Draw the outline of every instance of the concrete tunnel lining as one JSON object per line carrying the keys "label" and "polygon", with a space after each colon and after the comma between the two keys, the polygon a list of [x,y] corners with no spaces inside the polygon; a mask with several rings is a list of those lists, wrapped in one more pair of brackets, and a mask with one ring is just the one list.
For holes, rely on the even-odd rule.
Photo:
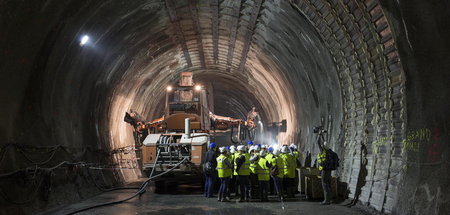
{"label": "concrete tunnel lining", "polygon": [[[253,46],[249,54],[246,73],[227,72],[221,60],[226,52],[219,53],[219,60],[216,66],[212,65],[210,70],[216,70],[215,73],[224,73],[224,75],[215,75],[209,71],[209,77],[202,78],[205,69],[200,68],[200,62],[193,61],[193,67],[186,70],[187,66],[180,50],[177,56],[178,66],[173,65],[163,68],[164,64],[157,64],[155,69],[151,62],[146,66],[141,66],[137,63],[127,70],[122,79],[124,83],[118,85],[120,90],[114,92],[116,100],[112,103],[111,123],[108,129],[114,146],[121,146],[117,143],[132,142],[131,129],[120,121],[120,114],[132,108],[148,116],[158,117],[154,110],[161,112],[161,100],[165,87],[171,82],[163,79],[168,78],[177,78],[176,73],[182,71],[193,71],[202,81],[209,82],[217,78],[220,82],[222,76],[227,76],[246,88],[249,97],[242,97],[236,103],[247,103],[242,99],[256,100],[250,103],[261,104],[262,116],[268,115],[265,124],[272,122],[278,122],[284,119],[288,121],[288,131],[285,139],[279,138],[280,143],[288,144],[299,141],[299,130],[296,125],[297,114],[302,113],[309,116],[303,123],[305,130],[309,130],[311,124],[320,124],[319,117],[308,114],[319,110],[319,99],[322,106],[329,108],[324,112],[331,112],[330,106],[339,111],[340,103],[339,84],[337,84],[337,76],[333,67],[323,68],[319,65],[331,65],[331,58],[323,45],[317,53],[312,53],[308,48],[316,47],[320,42],[319,38],[303,19],[299,18],[298,23],[287,23],[283,26],[279,27],[274,15],[266,18],[269,26],[267,29],[255,29],[255,37],[259,37],[261,42]],[[308,32],[311,36],[302,36],[302,40],[294,41],[290,38],[283,38],[279,35],[275,37],[264,31],[278,31],[278,30],[300,35]],[[243,94],[235,90],[236,86],[232,85],[222,88],[212,85],[216,96],[224,94],[228,96]],[[299,48],[290,52],[296,53],[291,58],[281,55],[282,47],[289,49],[292,44]],[[326,86],[323,91],[311,90],[314,82]],[[287,71],[297,68],[302,68],[303,75],[291,74]],[[204,40],[205,53],[213,53],[205,47],[212,47],[211,40]],[[298,13],[285,4],[292,14],[284,14],[285,17]],[[247,110],[239,110],[240,114],[247,112],[252,106],[246,105]],[[227,100],[215,102],[220,106],[231,107],[220,103]],[[142,83],[146,83],[145,90],[139,89]],[[277,53],[281,53],[276,60],[271,60]],[[153,62],[159,61],[159,57],[153,57]],[[336,125],[340,124],[339,115],[336,120]],[[141,62],[140,58],[135,58],[134,62]],[[308,109],[300,108],[309,104]],[[271,53],[268,57],[262,53]],[[314,145],[308,149],[314,151]],[[297,111],[293,104],[298,104]],[[150,76],[152,80],[144,81]],[[190,40],[185,43],[196,43]],[[141,52],[152,52],[147,49]],[[152,46],[160,47],[159,43]],[[195,55],[195,49],[190,55]],[[257,47],[261,44],[264,48]],[[279,40],[284,42],[278,44]],[[173,70],[167,69],[177,67]],[[290,92],[295,92],[292,96]],[[314,104],[309,103],[314,100]]]}
{"label": "concrete tunnel lining", "polygon": [[[315,0],[293,1],[294,7],[287,1],[263,0],[254,29],[247,31],[251,21],[251,9],[256,1],[241,1],[239,16],[235,16],[235,3],[219,0],[217,41],[214,37],[213,1],[200,1],[197,7],[200,32],[196,33],[189,1],[173,1],[178,20],[171,20],[165,1],[135,1],[122,4],[120,8],[110,2],[64,2],[49,1],[31,6],[43,12],[33,24],[50,25],[33,42],[35,47],[41,47],[33,64],[36,72],[25,74],[21,83],[31,77],[26,94],[31,98],[19,105],[25,113],[22,121],[36,121],[35,129],[24,136],[42,144],[61,143],[71,147],[110,150],[132,144],[131,127],[123,122],[123,113],[131,108],[150,118],[160,117],[161,99],[167,85],[175,81],[179,72],[193,71],[199,83],[210,85],[214,88],[216,112],[241,117],[254,105],[259,108],[266,123],[287,119],[289,131],[279,137],[281,143],[298,142],[303,153],[310,152],[313,156],[318,152],[311,129],[313,125],[324,123],[330,131],[329,140],[341,158],[341,168],[337,173],[348,186],[350,198],[360,194],[360,201],[380,211],[394,213],[397,202],[405,202],[405,196],[398,199],[397,192],[405,176],[401,169],[412,152],[403,145],[406,135],[406,121],[405,76],[396,41],[397,21],[380,1],[329,1]],[[78,37],[86,33],[94,40],[90,46],[79,47]],[[121,176],[124,181],[139,177],[140,171],[123,172]],[[361,176],[362,169],[358,166],[364,152],[367,163],[367,175]],[[236,39],[231,59],[228,54],[234,31]],[[180,34],[175,32],[176,21],[180,24],[184,43],[180,41]],[[201,58],[198,38],[199,33],[204,52]],[[240,70],[243,55],[247,55],[244,70]],[[8,169],[20,168],[21,164],[12,163]],[[7,136],[13,136],[14,131],[6,130]],[[236,106],[238,110],[228,111],[230,106]],[[185,53],[189,54],[192,67],[188,62]],[[361,188],[359,183],[363,178],[366,182]],[[85,158],[95,160],[95,154]],[[52,20],[49,24],[39,19]],[[250,43],[248,54],[244,49]],[[246,36],[251,32],[251,40]],[[5,68],[13,67],[5,63]]]}

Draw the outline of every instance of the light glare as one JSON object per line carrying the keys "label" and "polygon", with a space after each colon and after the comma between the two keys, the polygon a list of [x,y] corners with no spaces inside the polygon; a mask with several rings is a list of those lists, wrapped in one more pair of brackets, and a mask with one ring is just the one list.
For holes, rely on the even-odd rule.
{"label": "light glare", "polygon": [[167,88],[167,91],[171,91],[172,89],[172,87],[171,86],[167,86],[166,90]]}
{"label": "light glare", "polygon": [[196,91],[199,91],[203,88],[199,85],[196,85],[195,88]]}
{"label": "light glare", "polygon": [[86,36],[83,36],[80,42],[81,47],[82,46],[86,44],[89,40],[89,36],[85,35]]}

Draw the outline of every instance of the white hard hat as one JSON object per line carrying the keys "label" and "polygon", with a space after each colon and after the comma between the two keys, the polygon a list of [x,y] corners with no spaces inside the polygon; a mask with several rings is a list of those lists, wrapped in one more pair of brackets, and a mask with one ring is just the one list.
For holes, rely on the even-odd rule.
{"label": "white hard hat", "polygon": [[255,145],[254,148],[254,150],[259,151],[261,150],[261,147],[259,145]]}
{"label": "white hard hat", "polygon": [[230,153],[235,153],[236,151],[236,149],[235,148],[231,148],[230,151]]}
{"label": "white hard hat", "polygon": [[289,147],[295,149],[297,149],[297,145],[296,145],[292,143]]}
{"label": "white hard hat", "polygon": [[289,151],[288,146],[287,145],[283,145],[281,149],[281,152],[284,153],[288,153]]}
{"label": "white hard hat", "polygon": [[236,149],[236,146],[235,145],[231,145],[230,148],[231,149]]}
{"label": "white hard hat", "polygon": [[259,154],[260,154],[260,156],[264,157],[266,155],[266,151],[265,150],[261,150]]}
{"label": "white hard hat", "polygon": [[220,153],[222,153],[226,152],[226,147],[220,147],[219,150]]}
{"label": "white hard hat", "polygon": [[238,145],[240,146],[237,146],[237,150],[240,151],[244,151],[245,149],[246,148],[242,145]]}
{"label": "white hard hat", "polygon": [[280,154],[280,150],[278,148],[274,148],[273,154],[276,156]]}
{"label": "white hard hat", "polygon": [[251,152],[255,149],[254,148],[253,146],[249,147],[248,153],[249,152],[250,153],[253,153]]}
{"label": "white hard hat", "polygon": [[267,145],[262,145],[261,148],[264,149],[268,148]]}

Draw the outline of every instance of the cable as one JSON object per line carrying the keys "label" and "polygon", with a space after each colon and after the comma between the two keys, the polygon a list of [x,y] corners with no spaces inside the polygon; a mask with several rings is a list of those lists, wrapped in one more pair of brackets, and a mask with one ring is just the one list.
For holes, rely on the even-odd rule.
{"label": "cable", "polygon": [[164,172],[154,176],[150,177],[145,181],[144,181],[140,187],[140,188],[136,193],[129,197],[121,200],[103,203],[91,206],[72,212],[71,212],[66,215],[70,215],[78,213],[95,208],[121,203],[129,200],[139,195],[139,196],[145,193],[145,189],[148,185],[149,181],[157,177],[161,176],[170,172],[183,163],[189,157],[186,157],[170,169]]}

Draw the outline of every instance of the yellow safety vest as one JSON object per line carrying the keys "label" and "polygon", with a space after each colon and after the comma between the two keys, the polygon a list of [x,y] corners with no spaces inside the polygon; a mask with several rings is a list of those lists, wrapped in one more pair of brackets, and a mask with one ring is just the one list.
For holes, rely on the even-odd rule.
{"label": "yellow safety vest", "polygon": [[318,154],[317,157],[317,163],[320,171],[324,169],[324,167],[326,159],[326,150],[323,150],[323,152]]}
{"label": "yellow safety vest", "polygon": [[258,161],[256,163],[256,172],[258,176],[258,180],[261,181],[269,181],[270,179],[270,172],[269,167],[265,164],[267,164],[267,160],[265,158],[261,157],[260,157]]}
{"label": "yellow safety vest", "polygon": [[244,163],[241,166],[239,170],[240,171],[236,171],[237,167],[237,158],[239,158],[241,154],[240,153],[239,155],[235,157],[234,166],[234,175],[250,175],[250,168],[249,170],[250,164],[250,157],[248,153],[243,153],[245,154],[242,154],[245,158],[245,159]]}
{"label": "yellow safety vest", "polygon": [[297,166],[297,164],[294,156],[290,154],[284,154],[283,158],[285,167],[285,176],[287,176],[289,178],[295,178],[295,170]]}
{"label": "yellow safety vest", "polygon": [[239,156],[239,152],[235,152],[233,155],[233,165],[234,163],[233,171],[233,175],[237,175],[239,174],[235,171],[236,169],[236,160]]}
{"label": "yellow safety vest", "polygon": [[269,155],[268,153],[265,157],[265,159],[271,163],[272,163],[272,159],[274,158],[274,155],[269,153]]}
{"label": "yellow safety vest", "polygon": [[279,156],[274,156],[272,160],[272,165],[274,166],[276,165],[278,169],[278,175],[276,175],[277,177],[282,178],[284,177],[284,171],[283,167],[284,169],[283,159]]}
{"label": "yellow safety vest", "polygon": [[298,151],[294,151],[293,153],[294,157],[296,160],[297,162],[297,160],[300,161],[301,160],[301,156],[299,152]]}
{"label": "yellow safety vest", "polygon": [[253,161],[255,162],[251,162],[249,166],[250,171],[252,174],[256,174],[257,162],[259,161]]}
{"label": "yellow safety vest", "polygon": [[218,172],[218,177],[221,178],[231,177],[232,173],[232,172],[231,168],[227,165],[226,166],[225,162],[228,158],[224,155],[222,154],[216,158],[217,162],[217,168],[216,168]]}

